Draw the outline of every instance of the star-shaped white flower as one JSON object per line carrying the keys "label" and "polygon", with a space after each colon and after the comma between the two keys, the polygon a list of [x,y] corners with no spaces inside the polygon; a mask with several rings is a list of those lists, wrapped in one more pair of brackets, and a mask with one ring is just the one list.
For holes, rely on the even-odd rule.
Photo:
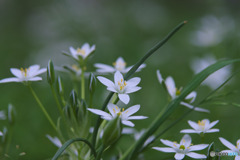
{"label": "star-shaped white flower", "polygon": [[79,57],[83,58],[81,59],[86,59],[95,49],[95,45],[91,46],[87,43],[84,43],[81,48],[74,49],[72,46],[69,48],[72,56],[74,58],[77,60],[79,60]]}
{"label": "star-shaped white flower", "polygon": [[42,78],[37,76],[38,75],[43,73],[46,72],[47,69],[45,68],[40,69],[40,66],[38,65],[33,65],[28,68],[22,69],[24,68],[19,69],[15,68],[11,68],[10,70],[13,75],[17,77],[8,78],[0,80],[0,83],[17,82],[21,82],[34,81],[38,81],[42,80]]}
{"label": "star-shaped white flower", "polygon": [[145,119],[149,117],[143,116],[130,116],[135,113],[140,109],[140,105],[135,105],[131,107],[126,110],[122,109],[117,106],[113,104],[109,103],[107,107],[110,113],[110,114],[101,110],[97,109],[94,109],[88,108],[88,110],[95,114],[100,115],[102,119],[108,120],[112,120],[113,119],[117,116],[120,116],[121,120],[121,122],[125,125],[132,127],[134,127],[134,124],[130,121],[128,120],[134,120]]}
{"label": "star-shaped white flower", "polygon": [[[160,83],[161,84],[165,85],[166,88],[168,92],[171,97],[172,100],[178,97],[181,93],[182,88],[176,88],[174,80],[171,76],[167,77],[166,80],[163,79],[161,74],[159,70],[157,70],[157,77]],[[192,106],[192,105],[190,104],[194,102],[197,95],[197,92],[194,91],[192,92],[188,95],[185,97],[184,101],[180,102],[180,104],[189,108],[192,109],[194,108],[195,111],[204,112],[209,112],[209,110],[197,107]]]}
{"label": "star-shaped white flower", "polygon": [[235,160],[240,160],[240,139],[237,140],[236,145],[235,147],[232,143],[231,143],[225,139],[221,137],[219,137],[219,138],[223,145],[224,145],[230,149],[231,150],[224,150],[220,152],[226,152],[232,155],[234,154],[234,155],[238,154],[237,155],[236,157],[235,155]]}
{"label": "star-shaped white flower", "polygon": [[163,152],[172,153],[176,153],[174,157],[176,158],[174,159],[180,160],[184,158],[185,156],[185,155],[192,158],[196,159],[200,159],[207,158],[207,156],[202,154],[199,154],[191,151],[196,151],[206,149],[204,148],[208,147],[208,144],[204,144],[194,145],[191,144],[191,138],[188,134],[184,135],[179,144],[178,143],[167,140],[165,140],[161,139],[161,142],[170,147],[153,147],[153,149]]}
{"label": "star-shaped white flower", "polygon": [[[126,63],[122,57],[120,57],[116,60],[117,61],[113,63],[113,66],[108,65],[100,63],[96,63],[94,66],[98,69],[96,71],[100,73],[113,73],[117,71],[121,72],[122,73],[127,73],[133,66],[126,67]],[[136,72],[138,72],[146,66],[145,64],[142,64],[137,70]]]}
{"label": "star-shaped white flower", "polygon": [[212,129],[212,127],[216,125],[219,121],[220,120],[213,121],[211,124],[210,121],[207,119],[203,119],[202,121],[198,121],[198,123],[194,122],[189,120],[188,123],[193,129],[185,129],[180,131],[180,133],[199,133],[197,134],[204,133],[208,133],[219,132],[219,129]]}
{"label": "star-shaped white flower", "polygon": [[122,74],[118,71],[114,74],[114,83],[110,80],[104,77],[100,76],[97,77],[100,82],[106,86],[107,86],[107,90],[117,93],[120,100],[126,104],[128,104],[130,100],[130,98],[128,94],[131,93],[135,92],[141,89],[141,87],[136,86],[140,83],[141,79],[138,77],[133,78],[127,81],[125,81]]}

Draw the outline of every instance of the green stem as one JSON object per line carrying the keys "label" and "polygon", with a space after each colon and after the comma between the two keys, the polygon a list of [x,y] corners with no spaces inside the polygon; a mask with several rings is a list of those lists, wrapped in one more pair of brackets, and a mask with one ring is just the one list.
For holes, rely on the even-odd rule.
{"label": "green stem", "polygon": [[9,137],[7,142],[6,147],[5,153],[8,154],[9,149],[12,139],[13,130],[12,125],[9,127],[9,133],[8,137]]}
{"label": "green stem", "polygon": [[84,67],[82,68],[81,79],[81,99],[85,100],[85,82],[84,71]]}
{"label": "green stem", "polygon": [[102,156],[102,154],[104,150],[104,146],[102,145],[100,148],[100,150],[97,155],[96,160],[100,160]]}
{"label": "green stem", "polygon": [[64,116],[61,105],[60,104],[56,93],[52,84],[51,86],[50,84],[52,92],[57,105],[59,111],[62,117],[64,118]]}
{"label": "green stem", "polygon": [[54,129],[57,131],[57,127],[56,126],[47,112],[43,105],[34,91],[30,85],[28,85],[31,92],[34,97],[40,108],[43,112],[46,117]]}

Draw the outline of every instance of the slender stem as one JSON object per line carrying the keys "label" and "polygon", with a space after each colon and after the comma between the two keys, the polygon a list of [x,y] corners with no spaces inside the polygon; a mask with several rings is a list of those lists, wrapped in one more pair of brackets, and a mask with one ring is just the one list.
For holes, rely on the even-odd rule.
{"label": "slender stem", "polygon": [[34,91],[30,85],[28,85],[30,90],[34,97],[40,108],[43,112],[46,117],[54,129],[57,131],[57,127],[56,126],[47,112],[43,105]]}
{"label": "slender stem", "polygon": [[9,137],[7,142],[6,147],[5,153],[8,154],[9,149],[12,139],[13,129],[12,125],[10,125],[9,130],[9,136],[8,134]]}
{"label": "slender stem", "polygon": [[84,67],[82,68],[81,79],[81,99],[85,99],[85,82],[84,71]]}
{"label": "slender stem", "polygon": [[104,150],[104,146],[102,145],[100,148],[100,150],[97,155],[96,160],[100,160],[102,156],[102,154]]}
{"label": "slender stem", "polygon": [[60,104],[56,93],[52,84],[51,86],[50,84],[52,92],[57,105],[59,111],[62,117],[64,118],[64,116],[61,105]]}

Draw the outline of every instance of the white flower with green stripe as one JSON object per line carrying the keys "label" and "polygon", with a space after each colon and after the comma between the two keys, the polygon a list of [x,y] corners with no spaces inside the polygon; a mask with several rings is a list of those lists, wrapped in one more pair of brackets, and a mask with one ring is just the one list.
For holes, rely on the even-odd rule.
{"label": "white flower with green stripe", "polygon": [[95,114],[100,115],[102,119],[108,120],[112,120],[113,119],[117,116],[120,116],[122,124],[132,127],[136,126],[129,120],[136,120],[145,119],[149,117],[143,116],[130,116],[137,112],[140,108],[140,105],[135,105],[131,107],[130,107],[126,110],[120,108],[116,105],[109,103],[107,107],[110,113],[110,114],[101,110],[97,109],[88,108],[88,110]]}
{"label": "white flower with green stripe", "polygon": [[160,141],[165,145],[169,147],[153,147],[153,149],[163,152],[171,153],[175,153],[175,154],[174,158],[177,160],[181,160],[186,156],[196,159],[203,159],[207,158],[207,156],[203,154],[199,154],[192,151],[195,151],[202,150],[208,147],[208,144],[206,144],[192,145],[192,141],[190,136],[187,134],[185,135],[184,135],[179,144],[177,142],[173,142],[168,140],[161,139]]}
{"label": "white flower with green stripe", "polygon": [[141,89],[141,87],[136,86],[140,83],[141,79],[138,77],[136,77],[126,81],[123,76],[118,70],[114,75],[114,82],[113,82],[105,77],[99,76],[97,78],[100,82],[106,86],[107,86],[107,90],[117,93],[119,98],[123,103],[128,104],[130,100],[130,98],[128,94],[131,93],[135,92]]}

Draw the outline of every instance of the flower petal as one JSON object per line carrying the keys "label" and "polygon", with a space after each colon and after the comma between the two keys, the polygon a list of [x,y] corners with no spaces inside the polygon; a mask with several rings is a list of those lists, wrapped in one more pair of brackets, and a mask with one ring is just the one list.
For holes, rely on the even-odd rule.
{"label": "flower petal", "polygon": [[186,154],[188,156],[192,158],[199,159],[204,159],[208,157],[205,155],[192,152],[190,152]]}
{"label": "flower petal", "polygon": [[210,111],[209,110],[197,107],[195,107],[191,105],[188,103],[184,102],[180,102],[180,104],[189,108],[192,109],[194,108],[195,111],[204,112],[205,112],[209,113]]}
{"label": "flower petal", "polygon": [[13,77],[11,78],[7,78],[0,80],[0,83],[4,83],[13,82],[21,82],[22,80],[18,78]]}
{"label": "flower petal", "polygon": [[231,143],[225,139],[221,137],[219,137],[219,139],[222,143],[224,145],[230,149],[233,150],[235,149],[235,146]]}
{"label": "flower petal", "polygon": [[199,127],[197,123],[190,120],[189,119],[188,123],[194,130],[198,130]]}
{"label": "flower petal", "polygon": [[198,144],[200,145],[196,145],[190,146],[190,151],[195,151],[202,150],[208,147],[208,144]]}
{"label": "flower petal", "polygon": [[[115,117],[118,112],[118,110],[119,110],[117,106],[111,103],[110,102],[107,106],[108,109],[112,116]],[[116,111],[117,109],[117,113]]]}
{"label": "flower petal", "polygon": [[220,120],[217,120],[212,122],[207,126],[207,130],[211,129],[212,127],[216,125],[219,121]]}
{"label": "flower petal", "polygon": [[133,114],[137,112],[140,108],[140,105],[135,105],[131,107],[124,111],[123,114],[124,116],[128,117]]}
{"label": "flower petal", "polygon": [[128,126],[133,127],[135,126],[134,123],[130,122],[132,121],[122,120],[122,122],[123,124]]}
{"label": "flower petal", "polygon": [[114,79],[115,85],[118,85],[118,82],[124,81],[123,75],[118,71],[116,71],[114,75]]}
{"label": "flower petal", "polygon": [[110,88],[114,88],[114,86],[115,86],[113,82],[106,78],[101,76],[98,76],[97,79],[104,85]]}
{"label": "flower petal", "polygon": [[186,147],[190,146],[191,142],[191,137],[187,134],[185,134],[181,140],[180,143],[180,145],[184,145]]}
{"label": "flower petal", "polygon": [[135,129],[134,128],[130,128],[124,127],[122,131],[122,134],[134,134],[135,133]]}
{"label": "flower petal", "polygon": [[165,147],[153,147],[151,148],[162,152],[172,153],[176,152],[173,148]]}
{"label": "flower petal", "polygon": [[135,119],[136,120],[149,118],[145,116],[132,116],[127,118],[129,119],[127,120],[134,120]]}
{"label": "flower petal", "polygon": [[129,87],[127,86],[126,90],[125,88],[125,93],[128,93],[126,94],[131,93],[132,93],[137,91],[141,89],[141,87]]}
{"label": "flower petal", "polygon": [[46,136],[53,144],[59,148],[63,145],[62,144],[60,140],[56,137],[51,137],[50,135],[46,135]]}
{"label": "flower petal", "polygon": [[119,99],[124,103],[127,104],[129,103],[130,99],[129,95],[125,94],[118,94]]}
{"label": "flower petal", "polygon": [[168,140],[160,139],[160,140],[164,145],[174,148],[176,144],[176,143],[173,142]]}
{"label": "flower petal", "polygon": [[29,77],[33,77],[37,75],[41,74],[47,71],[47,69],[45,68],[43,68],[39,70],[34,70],[36,71],[32,70],[29,69],[28,75]]}
{"label": "flower petal", "polygon": [[180,160],[184,158],[185,156],[185,154],[180,153],[176,153],[174,157],[176,160]]}
{"label": "flower petal", "polygon": [[135,78],[132,78],[126,82],[127,84],[127,86],[132,86],[130,87],[136,86],[140,83],[141,79],[142,78],[137,77],[133,77]]}
{"label": "flower petal", "polygon": [[95,114],[105,117],[112,119],[113,117],[109,114],[105,112],[98,109],[94,109],[88,108],[89,111]]}
{"label": "flower petal", "polygon": [[181,130],[180,133],[201,133],[201,131],[197,131],[192,129],[183,129],[185,130]]}
{"label": "flower petal", "polygon": [[43,79],[40,77],[32,77],[34,78],[30,78],[25,81],[41,81]]}
{"label": "flower petal", "polygon": [[219,132],[221,130],[217,129],[209,129],[211,130],[207,130],[206,133],[208,133]]}
{"label": "flower petal", "polygon": [[95,70],[100,73],[111,73],[115,72],[115,70],[112,66],[104,64],[98,63],[94,64],[94,66],[99,69]]}
{"label": "flower petal", "polygon": [[161,85],[162,83],[164,79],[163,79],[161,74],[160,71],[161,70],[157,70],[156,74],[157,73],[158,82],[159,81]]}
{"label": "flower petal", "polygon": [[19,69],[15,68],[11,68],[10,70],[13,75],[19,78],[22,78],[22,71]]}
{"label": "flower petal", "polygon": [[190,103],[194,102],[196,98],[197,94],[198,93],[194,91],[192,92],[185,97],[185,99],[191,99]]}
{"label": "flower petal", "polygon": [[165,83],[169,94],[172,98],[173,100],[176,96],[176,88],[175,83],[172,77],[170,77],[170,76],[166,78]]}

